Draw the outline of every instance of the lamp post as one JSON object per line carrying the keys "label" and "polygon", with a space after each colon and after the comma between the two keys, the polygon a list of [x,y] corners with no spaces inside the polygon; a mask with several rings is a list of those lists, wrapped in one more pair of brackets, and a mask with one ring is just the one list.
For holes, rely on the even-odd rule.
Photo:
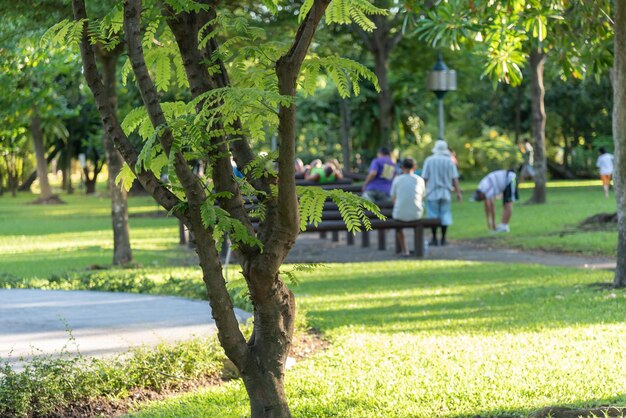
{"label": "lamp post", "polygon": [[439,131],[438,140],[444,140],[444,117],[443,96],[449,91],[455,91],[457,86],[456,79],[456,71],[449,69],[443,61],[441,52],[439,52],[436,64],[428,74],[427,87],[429,90],[434,92],[438,99],[438,119]]}

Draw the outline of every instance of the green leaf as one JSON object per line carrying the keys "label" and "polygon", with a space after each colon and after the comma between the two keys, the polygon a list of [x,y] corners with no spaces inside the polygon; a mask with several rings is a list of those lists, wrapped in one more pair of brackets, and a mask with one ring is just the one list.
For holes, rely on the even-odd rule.
{"label": "green leaf", "polygon": [[119,173],[116,177],[115,182],[116,185],[121,185],[126,191],[130,190],[134,181],[136,177],[134,173],[128,165],[128,164],[124,163]]}

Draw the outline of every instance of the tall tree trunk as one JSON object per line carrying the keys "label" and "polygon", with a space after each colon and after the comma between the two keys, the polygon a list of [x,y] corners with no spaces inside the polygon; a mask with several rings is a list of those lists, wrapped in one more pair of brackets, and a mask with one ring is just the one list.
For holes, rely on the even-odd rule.
{"label": "tall tree trunk", "polygon": [[622,1],[615,1],[615,20],[614,27],[615,31],[614,46],[613,91],[613,123],[612,127],[614,142],[616,163],[614,172],[615,190],[618,219],[618,233],[617,264],[614,279],[614,287],[626,287],[626,165],[626,3]]}
{"label": "tall tree trunk", "polygon": [[535,185],[530,203],[541,204],[546,203],[547,162],[546,153],[545,134],[546,116],[544,102],[544,98],[545,92],[543,80],[544,66],[546,56],[543,52],[534,48],[530,55],[531,84],[532,131],[534,139],[534,181]]}
{"label": "tall tree trunk", "polygon": [[[115,185],[115,179],[123,165],[123,160],[119,152],[115,147],[112,139],[105,129],[103,140],[105,150],[108,169],[108,180],[109,190],[111,194],[111,212],[114,244],[113,265],[126,265],[132,262],[132,252],[130,242],[127,200],[127,193],[125,189]],[[116,82],[116,69],[117,63],[121,50],[118,51],[106,52],[101,51],[99,55],[103,69],[103,79],[105,91],[114,109],[117,109]]]}
{"label": "tall tree trunk", "polygon": [[344,169],[348,173],[352,172],[352,142],[350,134],[351,122],[351,116],[349,103],[348,99],[340,98],[341,133],[342,149]]}
{"label": "tall tree trunk", "polygon": [[[31,187],[33,182],[37,179],[37,170],[34,170],[19,186],[18,191],[29,191]],[[46,160],[47,164],[51,164],[50,163],[58,153],[60,151],[60,147],[56,147],[47,155]]]}
{"label": "tall tree trunk", "polygon": [[391,148],[392,144],[391,138],[393,117],[393,99],[388,80],[388,66],[389,56],[402,38],[402,31],[398,29],[395,33],[391,31],[400,21],[400,12],[398,12],[390,18],[385,15],[376,15],[371,17],[377,28],[370,33],[366,32],[357,25],[353,25],[354,29],[364,42],[368,49],[372,53],[374,60],[374,70],[381,90],[377,98],[379,107],[379,140],[378,145]]}
{"label": "tall tree trunk", "polygon": [[519,144],[520,137],[521,131],[521,105],[523,93],[523,89],[521,85],[516,88],[515,101],[515,119],[514,123],[515,129],[515,144]]}
{"label": "tall tree trunk", "polygon": [[375,73],[378,79],[379,85],[381,90],[377,97],[379,108],[380,145],[391,148],[391,137],[392,113],[393,103],[388,81],[388,60],[390,51],[386,50],[386,44],[377,38],[380,36],[375,29],[373,34],[374,42],[378,47],[371,52],[374,54],[375,69]]}
{"label": "tall tree trunk", "polygon": [[38,112],[34,110],[31,119],[30,127],[33,139],[35,152],[37,173],[39,178],[40,186],[40,191],[41,189],[39,200],[44,201],[49,200],[53,195],[48,179],[48,168],[45,155],[45,150],[43,132],[41,124],[41,120]]}
{"label": "tall tree trunk", "polygon": [[65,162],[63,170],[63,180],[64,190],[66,190],[68,194],[73,194],[74,190],[71,178],[72,172],[72,159],[73,149],[71,140],[68,140],[67,144],[65,148]]}

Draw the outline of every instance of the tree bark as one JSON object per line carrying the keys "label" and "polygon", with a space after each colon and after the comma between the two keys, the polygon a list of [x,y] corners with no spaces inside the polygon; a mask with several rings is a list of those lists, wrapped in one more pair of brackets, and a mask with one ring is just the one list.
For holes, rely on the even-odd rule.
{"label": "tree bark", "polygon": [[[113,254],[113,265],[129,265],[132,261],[132,252],[130,241],[127,200],[127,191],[122,187],[115,185],[115,178],[119,173],[123,165],[123,160],[120,154],[116,148],[110,135],[105,131],[103,137],[103,142],[106,155],[108,170],[108,182],[111,195],[111,217],[113,232],[114,249]],[[100,52],[99,57],[102,63],[104,87],[110,103],[113,109],[117,109],[116,82],[116,68],[118,59],[121,53],[121,51],[104,52]]]}
{"label": "tree bark", "polygon": [[[37,169],[28,176],[28,178],[19,185],[18,191],[29,191],[31,187],[33,182],[37,179]],[[57,147],[50,152],[46,158],[46,163],[49,164],[59,152],[61,148]]]}
{"label": "tree bark", "polygon": [[531,85],[531,102],[532,124],[532,131],[534,139],[534,181],[535,185],[532,197],[528,203],[541,204],[546,203],[547,162],[546,153],[545,135],[546,117],[544,102],[545,91],[543,81],[544,65],[546,57],[545,53],[535,48],[530,55]]}
{"label": "tree bark", "polygon": [[615,163],[614,177],[618,219],[618,233],[617,262],[614,280],[614,286],[619,288],[626,287],[626,167],[626,5],[624,1],[616,1],[615,6],[615,19],[614,28],[615,32],[614,45],[613,92],[613,121],[612,126],[615,150]]}
{"label": "tree bark", "polygon": [[349,103],[348,99],[340,98],[341,134],[344,171],[348,173],[352,173],[352,142],[350,134],[351,122],[351,116]]}
{"label": "tree bark", "polygon": [[45,152],[44,139],[40,116],[36,110],[34,110],[31,119],[30,127],[33,138],[35,152],[37,173],[40,185],[40,195],[39,200],[46,201],[50,199],[53,195],[48,179],[48,166],[46,161]]}
{"label": "tree bark", "polygon": [[374,70],[381,90],[377,97],[379,109],[379,146],[392,147],[392,138],[391,138],[393,118],[393,99],[388,80],[388,63],[390,54],[402,38],[402,31],[399,30],[392,34],[393,27],[399,19],[399,11],[390,20],[387,16],[381,15],[371,16],[371,18],[377,27],[369,34],[356,25],[352,25],[372,54],[374,59]]}

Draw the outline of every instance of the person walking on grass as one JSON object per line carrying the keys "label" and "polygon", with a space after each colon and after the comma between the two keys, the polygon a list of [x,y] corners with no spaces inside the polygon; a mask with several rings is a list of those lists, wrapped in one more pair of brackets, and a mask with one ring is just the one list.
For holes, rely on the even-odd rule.
{"label": "person walking on grass", "polygon": [[[484,206],[488,229],[494,232],[510,232],[509,224],[512,214],[512,208],[513,202],[519,199],[518,191],[517,176],[513,170],[497,170],[490,173],[481,180],[474,195],[474,201],[484,201]],[[503,204],[503,209],[501,222],[497,227],[495,224],[495,209],[494,200],[502,194]]]}
{"label": "person walking on grass", "polygon": [[369,169],[368,174],[363,184],[362,189],[363,193],[362,197],[377,204],[387,203],[390,202],[390,193],[392,181],[396,173],[396,166],[390,155],[390,151],[386,147],[381,147],[378,151],[376,158],[372,160]]}
{"label": "person walking on grass", "polygon": [[451,191],[455,191],[458,202],[462,202],[462,196],[458,180],[459,176],[457,168],[454,164],[446,142],[442,140],[437,140],[432,151],[432,155],[426,158],[423,165],[422,176],[426,183],[426,205],[428,217],[439,218],[441,222],[441,241],[437,240],[437,227],[432,227],[432,239],[429,244],[432,246],[442,245],[443,246],[447,244],[446,235],[448,226],[452,224],[451,199]]}
{"label": "person walking on grass", "polygon": [[604,147],[600,147],[598,151],[600,155],[597,160],[596,165],[599,169],[600,175],[602,182],[605,198],[609,198],[609,190],[612,176],[614,168],[614,156],[606,151]]}
{"label": "person walking on grass", "polygon": [[[413,173],[416,167],[415,159],[410,158],[405,158],[401,165],[402,174],[394,178],[391,188],[391,199],[394,204],[392,214],[392,219],[403,221],[412,221],[421,219],[423,212],[423,203],[425,192],[425,184],[423,179]],[[402,256],[406,257],[410,254],[407,247],[403,231],[402,229],[397,229],[396,237],[399,243]]]}

